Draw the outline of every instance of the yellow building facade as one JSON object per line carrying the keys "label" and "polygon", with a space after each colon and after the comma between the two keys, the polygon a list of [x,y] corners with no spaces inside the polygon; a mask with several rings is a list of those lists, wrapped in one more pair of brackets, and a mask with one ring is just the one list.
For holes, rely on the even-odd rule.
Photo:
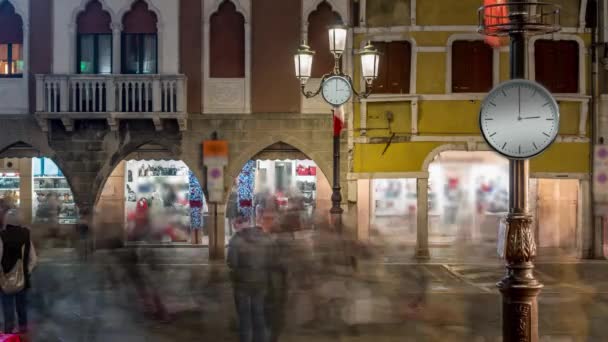
{"label": "yellow building facade", "polygon": [[[484,2],[479,0],[359,0],[359,26],[354,29],[353,50],[361,49],[367,41],[378,42],[407,41],[411,48],[409,82],[409,92],[375,94],[354,104],[348,136],[350,164],[348,179],[348,200],[357,203],[357,235],[359,240],[372,243],[396,242],[397,247],[405,245],[416,246],[416,255],[425,259],[434,246],[450,245],[457,241],[474,245],[495,246],[500,218],[504,215],[505,185],[508,191],[508,161],[491,151],[480,133],[478,122],[480,105],[487,92],[453,92],[453,46],[460,41],[483,41],[484,37],[477,32],[478,25],[477,10]],[[545,63],[535,55],[538,40],[569,41],[576,45],[578,77],[576,91],[554,94],[560,108],[560,133],[555,143],[545,152],[530,161],[530,211],[534,216],[539,246],[579,255],[589,248],[590,210],[590,140],[591,124],[589,119],[590,87],[590,65],[587,53],[592,36],[584,27],[584,11],[578,1],[551,1],[560,5],[562,30],[558,33],[527,38],[526,78],[535,80],[538,63]],[[491,82],[493,86],[509,79],[509,43],[491,49]],[[457,67],[473,69],[477,66],[471,61],[469,65],[460,63]],[[354,66],[355,80],[360,80],[358,66]]]}

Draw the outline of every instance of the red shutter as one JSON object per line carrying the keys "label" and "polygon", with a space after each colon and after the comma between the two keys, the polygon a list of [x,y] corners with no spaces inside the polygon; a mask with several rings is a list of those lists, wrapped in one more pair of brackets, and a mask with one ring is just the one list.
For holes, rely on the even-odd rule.
{"label": "red shutter", "polygon": [[389,92],[395,94],[402,94],[409,93],[410,77],[410,71],[411,49],[409,42],[401,41],[396,41],[388,44],[388,64],[388,74],[387,87]]}
{"label": "red shutter", "polygon": [[479,41],[457,41],[452,44],[452,92],[462,92],[469,93],[486,92],[492,88],[493,66],[493,49],[481,40]]}
{"label": "red shutter", "polygon": [[554,93],[577,93],[579,86],[578,82],[579,68],[579,60],[578,43],[574,41],[568,41],[538,40],[535,44],[535,77],[536,81],[542,84]]}
{"label": "red shutter", "polygon": [[388,52],[387,43],[383,42],[374,42],[373,44],[377,49],[381,55],[379,63],[378,78],[373,82],[374,90],[373,88],[374,93],[389,93],[388,86],[388,64],[389,66],[388,57],[389,59]]}

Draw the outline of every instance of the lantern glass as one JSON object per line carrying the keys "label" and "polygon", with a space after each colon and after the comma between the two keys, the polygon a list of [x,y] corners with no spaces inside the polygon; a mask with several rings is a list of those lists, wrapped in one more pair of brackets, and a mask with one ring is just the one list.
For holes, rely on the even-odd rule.
{"label": "lantern glass", "polygon": [[296,77],[299,79],[302,84],[305,84],[311,76],[312,65],[314,52],[306,45],[302,44],[298,50],[294,57],[294,61]]}
{"label": "lantern glass", "polygon": [[364,49],[361,55],[361,59],[362,75],[366,82],[370,85],[378,76],[380,55],[378,51],[369,43]]}
{"label": "lantern glass", "polygon": [[336,58],[340,57],[343,53],[346,47],[347,33],[347,28],[341,25],[337,25],[335,26],[331,26],[328,31],[329,35],[329,48],[332,53]]}

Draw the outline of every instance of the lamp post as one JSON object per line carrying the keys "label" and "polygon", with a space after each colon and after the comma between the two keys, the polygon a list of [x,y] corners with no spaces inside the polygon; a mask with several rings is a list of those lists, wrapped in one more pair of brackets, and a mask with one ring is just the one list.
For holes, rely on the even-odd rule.
{"label": "lamp post", "polygon": [[306,91],[306,84],[311,77],[312,65],[315,52],[303,41],[294,57],[296,77],[300,80],[301,93],[307,98],[312,98],[322,93],[323,99],[332,106],[333,118],[333,167],[332,206],[330,210],[335,224],[339,226],[343,210],[341,206],[342,199],[340,181],[340,135],[343,123],[341,116],[341,106],[354,96],[358,98],[366,98],[371,94],[374,80],[378,77],[379,59],[379,53],[369,42],[360,53],[361,59],[361,73],[365,83],[365,91],[361,93],[357,92],[351,77],[343,73],[341,63],[341,58],[346,48],[348,29],[342,25],[333,25],[328,28],[329,48],[334,57],[334,69],[322,76],[319,88],[314,91]]}
{"label": "lamp post", "polygon": [[[502,294],[503,342],[538,342],[538,310],[537,297],[543,286],[534,276],[534,260],[536,256],[536,246],[532,229],[532,217],[528,211],[529,156],[509,159],[509,212],[506,219],[506,231],[499,247],[503,252],[506,263],[506,276],[496,285]],[[538,2],[528,2],[520,0],[488,0],[485,5],[479,9],[479,32],[492,36],[508,36],[510,40],[510,77],[517,80],[525,79],[525,51],[526,35],[549,33],[559,31],[559,7],[553,4]],[[508,157],[512,153],[505,153]]]}

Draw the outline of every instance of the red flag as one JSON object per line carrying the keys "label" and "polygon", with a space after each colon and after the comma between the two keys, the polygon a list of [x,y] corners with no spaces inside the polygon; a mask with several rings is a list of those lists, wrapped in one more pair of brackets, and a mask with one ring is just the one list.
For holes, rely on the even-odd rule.
{"label": "red flag", "polygon": [[344,118],[343,107],[341,106],[333,109],[333,118],[334,136],[339,136],[344,126]]}

